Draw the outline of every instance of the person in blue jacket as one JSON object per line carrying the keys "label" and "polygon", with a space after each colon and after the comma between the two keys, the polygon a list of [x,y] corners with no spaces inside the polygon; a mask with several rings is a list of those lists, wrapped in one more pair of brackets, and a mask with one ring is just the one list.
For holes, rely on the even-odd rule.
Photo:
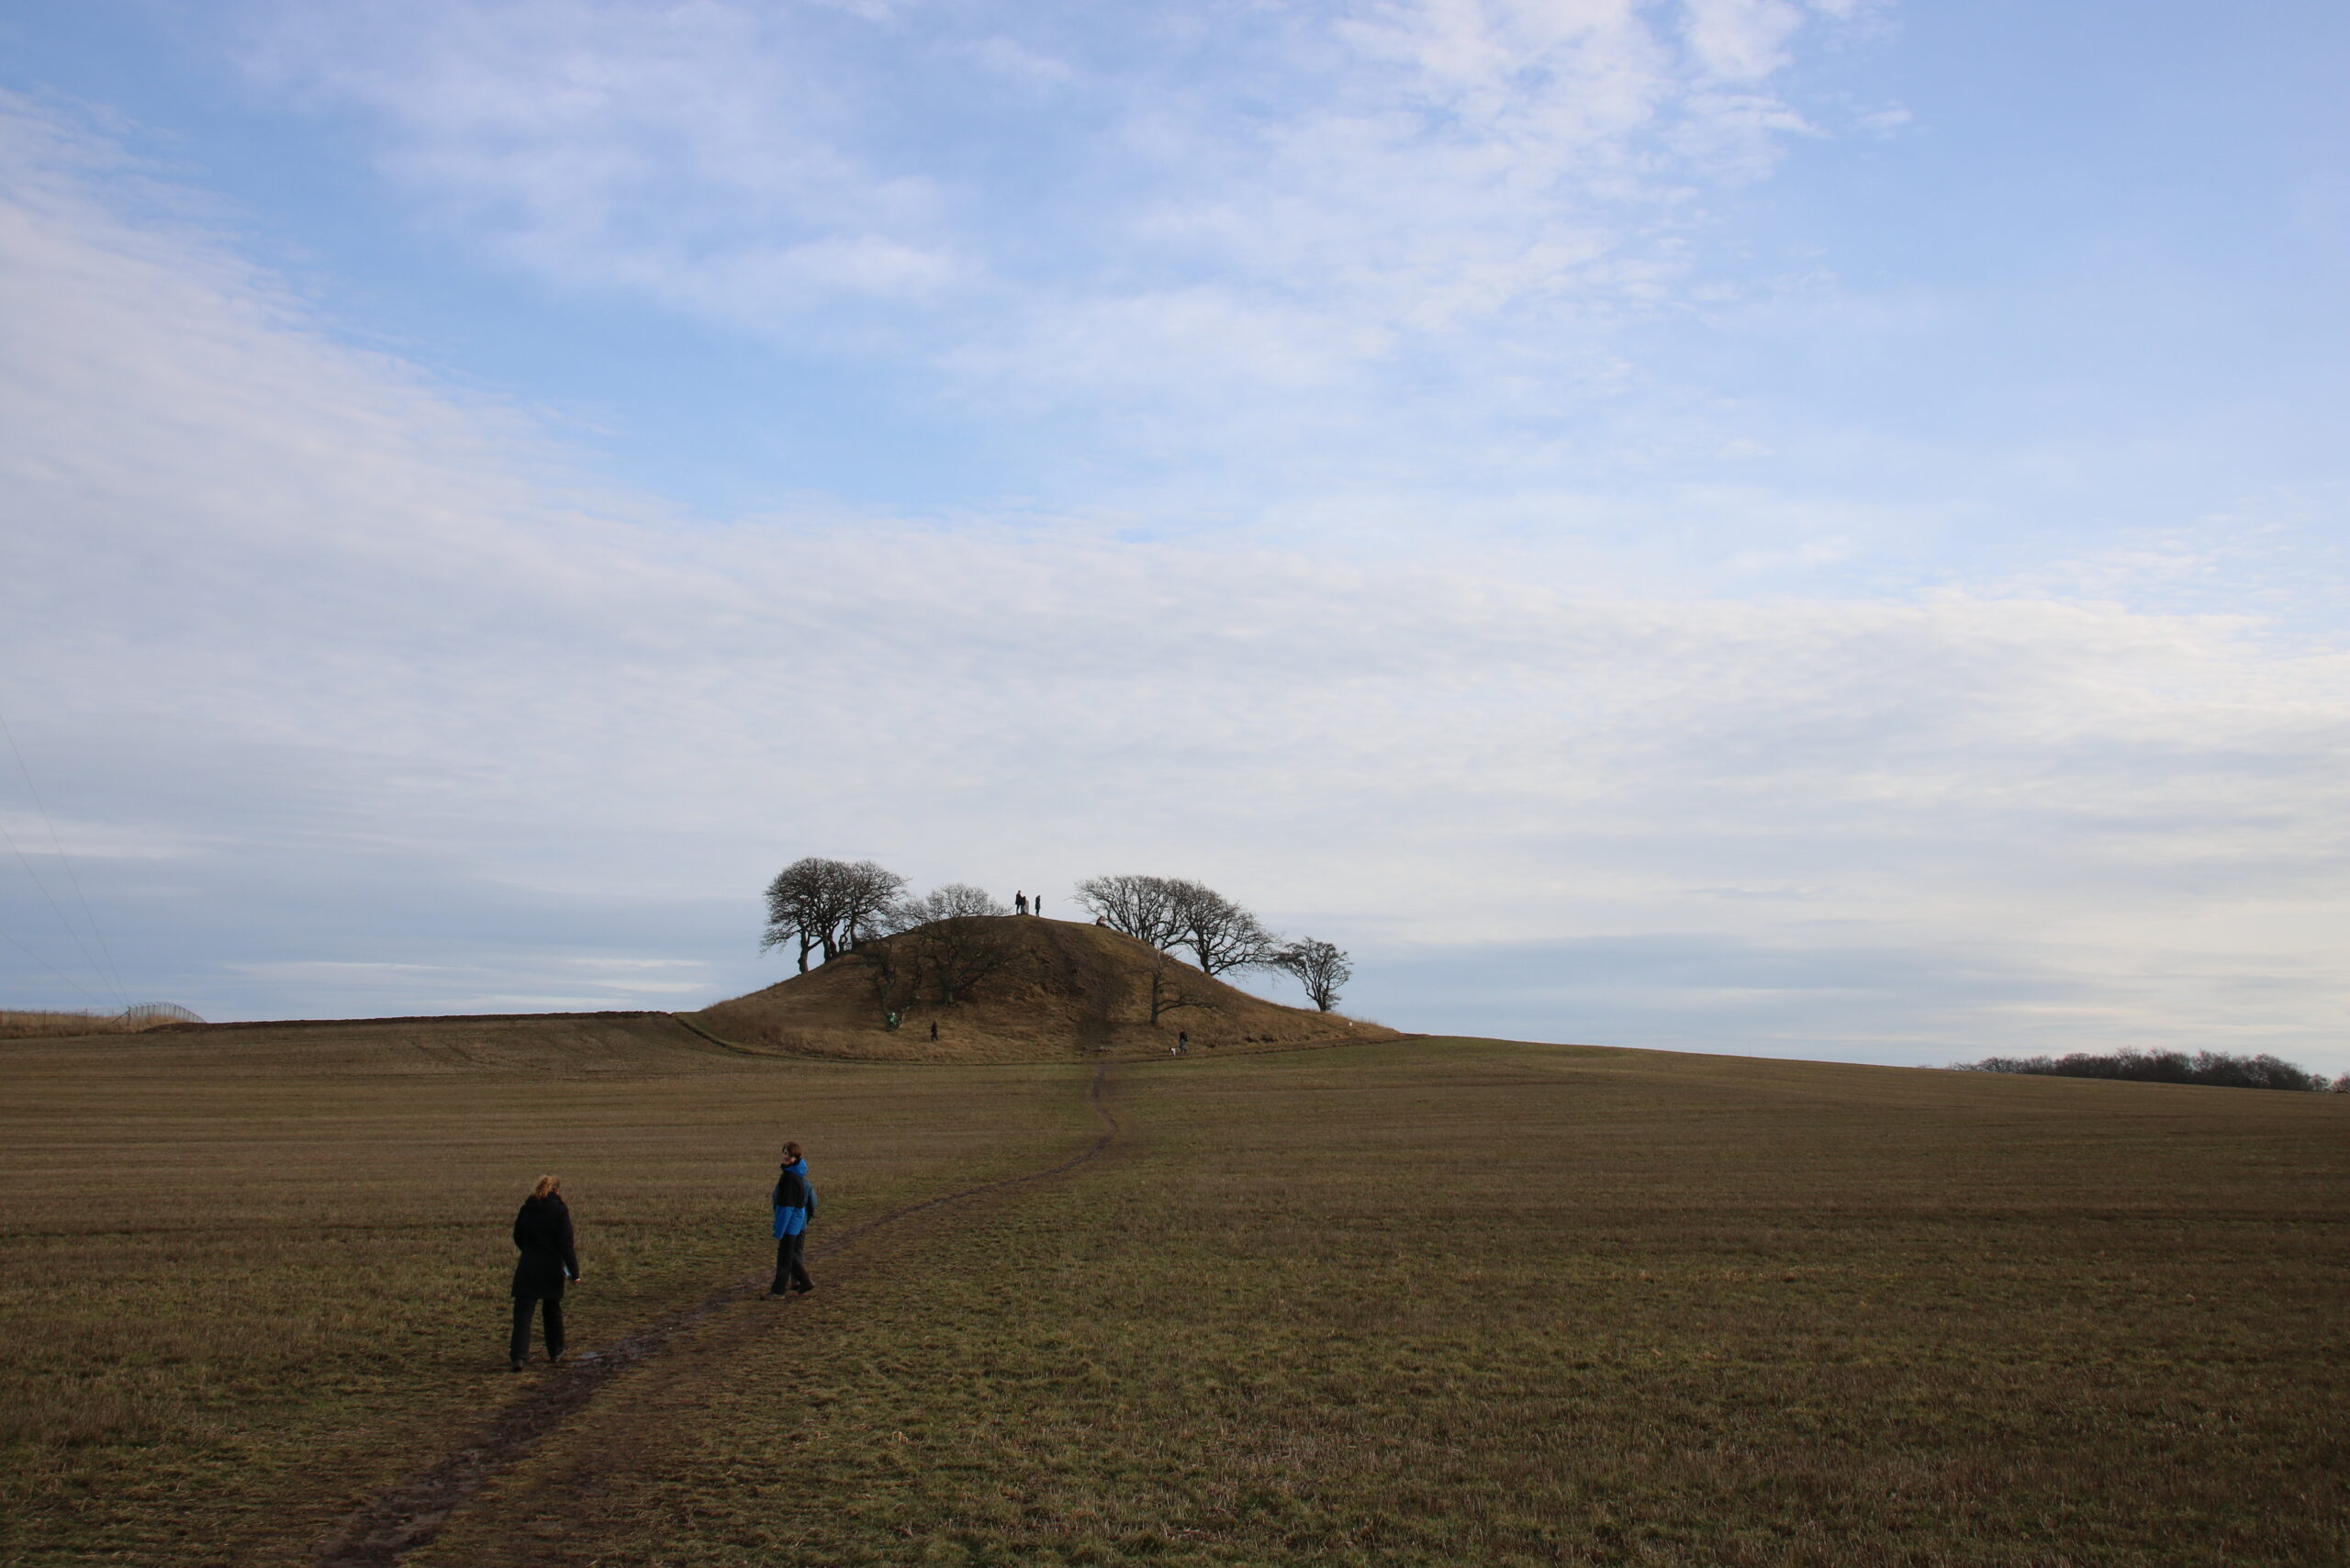
{"label": "person in blue jacket", "polygon": [[780,1172],[771,1197],[774,1217],[773,1234],[777,1241],[777,1268],[768,1295],[772,1298],[784,1295],[788,1288],[792,1294],[804,1294],[814,1288],[801,1260],[806,1228],[816,1214],[818,1197],[807,1178],[807,1164],[800,1146],[795,1141],[785,1144]]}

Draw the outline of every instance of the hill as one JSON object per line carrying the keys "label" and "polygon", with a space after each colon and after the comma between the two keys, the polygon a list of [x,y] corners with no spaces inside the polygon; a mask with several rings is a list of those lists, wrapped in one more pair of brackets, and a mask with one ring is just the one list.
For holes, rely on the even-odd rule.
{"label": "hill", "polygon": [[[908,1004],[895,1031],[887,1028],[875,979],[881,972],[903,973],[922,932],[881,939],[809,972],[684,1017],[716,1037],[739,1045],[809,1055],[893,1060],[1011,1061],[1164,1054],[1181,1030],[1197,1049],[1223,1053],[1398,1038],[1398,1032],[1362,1021],[1277,1003],[1249,994],[1107,927],[1031,916],[1004,916],[971,921],[971,935],[990,946],[992,969],[970,987],[968,1000],[946,1005],[923,999]],[[1154,981],[1163,1012],[1151,1021]]]}

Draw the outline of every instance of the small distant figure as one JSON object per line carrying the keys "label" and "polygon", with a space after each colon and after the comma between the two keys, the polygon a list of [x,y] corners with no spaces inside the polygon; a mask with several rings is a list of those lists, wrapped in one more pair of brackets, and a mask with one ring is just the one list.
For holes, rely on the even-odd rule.
{"label": "small distant figure", "polygon": [[1188,1054],[1188,1035],[1187,1031],[1179,1030],[1177,1047],[1177,1054]]}
{"label": "small distant figure", "polygon": [[804,1151],[795,1140],[785,1143],[779,1177],[771,1195],[777,1247],[777,1267],[768,1294],[771,1299],[787,1294],[805,1294],[814,1288],[802,1262],[805,1231],[816,1214],[817,1193],[808,1180]]}
{"label": "small distant figure", "polygon": [[939,1027],[936,1021],[933,1020],[929,1025],[929,1038],[934,1043],[939,1037]]}
{"label": "small distant figure", "polygon": [[1096,926],[1106,927],[1108,924],[1106,917],[1098,915],[1093,923]]}
{"label": "small distant figure", "polygon": [[1015,890],[1015,913],[1025,916],[1029,912],[1029,903],[1024,892]]}
{"label": "small distant figure", "polygon": [[1031,902],[1031,912],[1034,916],[1041,917],[1042,908],[1041,894],[1035,896]]}
{"label": "small distant figure", "polygon": [[566,1282],[576,1282],[580,1277],[572,1223],[555,1175],[541,1177],[516,1215],[511,1237],[520,1252],[512,1282],[513,1311],[509,1347],[509,1372],[521,1372],[528,1356],[534,1309],[543,1303],[543,1334],[550,1363],[561,1361],[565,1339],[561,1301]]}

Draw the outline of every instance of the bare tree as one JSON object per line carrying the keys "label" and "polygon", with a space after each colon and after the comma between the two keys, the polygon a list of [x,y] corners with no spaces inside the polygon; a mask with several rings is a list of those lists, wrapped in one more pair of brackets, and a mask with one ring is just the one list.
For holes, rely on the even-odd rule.
{"label": "bare tree", "polygon": [[899,903],[905,888],[905,879],[869,860],[843,865],[839,874],[839,951],[854,948],[867,937],[886,931],[891,911]]}
{"label": "bare tree", "polygon": [[1176,931],[1170,945],[1189,947],[1200,970],[1214,976],[1232,969],[1270,967],[1278,959],[1277,943],[1254,914],[1205,885],[1186,879],[1174,879],[1168,883]]}
{"label": "bare tree", "polygon": [[1333,1009],[1342,988],[1351,978],[1352,973],[1347,954],[1328,942],[1306,938],[1279,949],[1271,962],[1297,978],[1319,1010],[1326,1013]]}
{"label": "bare tree", "polygon": [[778,873],[767,890],[768,919],[761,950],[797,943],[800,972],[808,970],[810,953],[820,949],[826,962],[886,927],[890,913],[902,892],[905,880],[870,860],[849,862],[811,857],[800,859]]}
{"label": "bare tree", "polygon": [[986,890],[962,883],[948,883],[918,899],[906,900],[897,906],[903,929],[931,922],[1004,915],[1012,912]]}
{"label": "bare tree", "polygon": [[1152,961],[1144,971],[1147,989],[1148,1021],[1155,1028],[1167,1013],[1187,1008],[1214,1009],[1218,1004],[1206,996],[1186,988],[1183,978],[1187,968],[1162,951],[1154,953]]}
{"label": "bare tree", "polygon": [[1080,904],[1113,928],[1163,951],[1173,943],[1181,927],[1175,911],[1175,884],[1168,879],[1147,876],[1123,875],[1094,878],[1079,884],[1076,890]]}
{"label": "bare tree", "polygon": [[1080,902],[1113,927],[1163,951],[1188,947],[1200,969],[1211,975],[1236,969],[1270,966],[1276,959],[1277,943],[1252,913],[1205,885],[1187,879],[1125,875],[1095,878],[1078,885]]}
{"label": "bare tree", "polygon": [[885,939],[867,941],[852,949],[857,960],[867,966],[868,980],[884,1012],[901,1012],[915,1002],[929,1001],[945,1006],[971,1000],[979,983],[1013,962],[1020,951],[1002,923],[1007,908],[983,890],[965,884],[947,884],[921,898],[896,901],[876,919],[874,932]]}
{"label": "bare tree", "polygon": [[797,941],[800,973],[809,969],[809,957],[833,927],[828,907],[827,868],[838,863],[807,857],[780,871],[767,888],[767,924],[760,945],[762,952]]}
{"label": "bare tree", "polygon": [[894,935],[865,943],[851,951],[850,963],[860,968],[885,1018],[904,1013],[919,998],[921,977],[919,946]]}

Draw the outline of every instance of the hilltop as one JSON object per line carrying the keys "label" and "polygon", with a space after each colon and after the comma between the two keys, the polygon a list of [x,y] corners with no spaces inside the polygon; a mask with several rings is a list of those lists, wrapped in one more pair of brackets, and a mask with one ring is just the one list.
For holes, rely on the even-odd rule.
{"label": "hilltop", "polygon": [[[974,986],[968,1001],[944,1005],[926,1001],[909,1004],[896,1031],[885,1028],[874,982],[876,961],[901,956],[918,932],[888,937],[774,985],[683,1017],[732,1044],[808,1054],[889,1060],[1002,1061],[1162,1054],[1183,1030],[1196,1050],[1222,1052],[1399,1038],[1397,1031],[1337,1014],[1281,1005],[1245,992],[1136,939],[1100,925],[1010,914],[973,920],[978,935],[1002,948],[1001,965]],[[1163,999],[1178,995],[1188,1004],[1164,1011],[1153,1026],[1150,996],[1155,974]],[[928,1036],[934,1021],[940,1026],[936,1043]]]}

